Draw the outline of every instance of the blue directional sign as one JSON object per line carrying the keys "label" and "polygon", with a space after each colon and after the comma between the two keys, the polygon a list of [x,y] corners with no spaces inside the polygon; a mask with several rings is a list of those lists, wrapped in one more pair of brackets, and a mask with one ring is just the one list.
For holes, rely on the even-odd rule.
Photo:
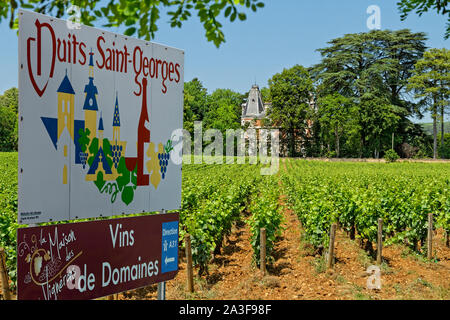
{"label": "blue directional sign", "polygon": [[179,233],[178,224],[178,221],[162,223],[162,241],[161,264],[161,273],[164,273],[178,270],[178,231]]}

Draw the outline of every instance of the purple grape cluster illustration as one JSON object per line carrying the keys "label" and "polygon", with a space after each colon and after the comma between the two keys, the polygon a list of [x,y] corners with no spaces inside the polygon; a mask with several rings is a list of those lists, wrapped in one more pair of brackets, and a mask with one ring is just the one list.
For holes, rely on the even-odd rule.
{"label": "purple grape cluster illustration", "polygon": [[88,153],[82,152],[80,152],[80,157],[81,163],[83,167],[83,169],[85,169],[87,161],[88,155]]}
{"label": "purple grape cluster illustration", "polygon": [[123,147],[118,145],[115,145],[115,144],[111,146],[111,147],[113,162],[116,169],[120,160],[120,159],[122,156]]}
{"label": "purple grape cluster illustration", "polygon": [[158,156],[160,166],[160,170],[162,177],[162,179],[165,179],[166,171],[167,173],[167,168],[170,158],[170,154],[168,153],[159,153]]}
{"label": "purple grape cluster illustration", "polygon": [[159,163],[160,167],[160,171],[162,176],[162,179],[166,179],[165,178],[167,172],[167,168],[169,163],[170,157],[170,153],[173,149],[172,139],[171,141],[170,138],[164,146],[164,152],[158,154]]}

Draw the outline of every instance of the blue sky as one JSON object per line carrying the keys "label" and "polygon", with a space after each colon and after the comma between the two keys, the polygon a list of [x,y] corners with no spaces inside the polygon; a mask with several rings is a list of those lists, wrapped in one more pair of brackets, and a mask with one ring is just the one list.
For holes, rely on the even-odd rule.
{"label": "blue sky", "polygon": [[[393,30],[408,28],[415,32],[426,32],[429,39],[426,43],[428,47],[449,48],[450,40],[444,40],[446,18],[430,12],[420,17],[412,13],[403,23],[394,0],[346,0],[342,1],[330,0],[263,0],[266,6],[255,13],[248,11],[246,22],[236,21],[231,23],[222,18],[223,30],[227,41],[218,49],[205,38],[203,28],[195,14],[189,21],[184,23],[182,28],[171,28],[167,22],[170,18],[162,13],[158,24],[159,28],[154,41],[185,50],[185,81],[198,77],[210,93],[218,88],[227,88],[240,92],[247,92],[255,81],[260,87],[267,86],[268,79],[285,68],[298,64],[308,67],[320,61],[320,56],[316,49],[326,47],[329,40],[351,33],[364,32],[368,31],[366,22],[370,15],[365,12],[370,5],[378,5],[381,10],[381,28]],[[7,20],[0,25],[0,38],[2,45],[0,52],[0,93],[9,88],[17,85],[17,31],[9,29]],[[123,28],[109,28],[114,32],[123,32]],[[430,121],[428,116],[424,121]]]}

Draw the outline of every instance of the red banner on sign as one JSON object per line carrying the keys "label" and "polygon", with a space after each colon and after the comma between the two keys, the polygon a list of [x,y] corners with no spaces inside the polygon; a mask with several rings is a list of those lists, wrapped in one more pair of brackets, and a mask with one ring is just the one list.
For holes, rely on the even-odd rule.
{"label": "red banner on sign", "polygon": [[92,299],[142,287],[152,284],[173,279],[178,271],[178,213],[164,214],[76,223],[18,229],[17,268],[18,300]]}

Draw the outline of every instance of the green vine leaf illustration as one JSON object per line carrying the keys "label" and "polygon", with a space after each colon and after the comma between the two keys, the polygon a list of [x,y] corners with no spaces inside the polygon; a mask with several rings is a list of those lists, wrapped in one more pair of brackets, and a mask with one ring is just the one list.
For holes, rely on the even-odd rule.
{"label": "green vine leaf illustration", "polygon": [[92,166],[92,164],[99,150],[99,143],[98,138],[94,138],[91,143],[89,147],[89,153],[93,156],[89,157],[88,162],[89,166]]}
{"label": "green vine leaf illustration", "polygon": [[109,166],[111,167],[113,166],[112,155],[111,146],[110,141],[106,138],[104,139],[103,140],[103,151],[105,155]]}
{"label": "green vine leaf illustration", "polygon": [[104,179],[103,174],[100,170],[97,175],[97,178],[94,183],[95,183],[95,184],[99,190],[101,192],[102,192],[102,188],[103,188],[106,182]]}
{"label": "green vine leaf illustration", "polygon": [[121,198],[124,203],[128,206],[133,200],[134,196],[134,188],[131,186],[126,186],[123,191],[121,195]]}
{"label": "green vine leaf illustration", "polygon": [[90,135],[90,131],[87,127],[84,131],[82,128],[80,128],[78,134],[79,132],[79,137],[78,142],[80,146],[82,152],[86,152],[88,146],[90,142],[89,135]]}
{"label": "green vine leaf illustration", "polygon": [[164,147],[164,149],[166,153],[170,153],[174,148],[173,149],[173,144],[172,140],[169,139]]}
{"label": "green vine leaf illustration", "polygon": [[119,162],[119,163],[117,170],[118,174],[119,172],[119,176],[116,180],[119,190],[122,192],[125,186],[130,183],[130,173],[126,167],[125,160],[126,159],[122,157]]}
{"label": "green vine leaf illustration", "polygon": [[122,157],[119,162],[118,168],[117,170],[120,175],[116,180],[118,188],[121,193],[121,198],[124,203],[128,206],[132,202],[134,198],[134,191],[137,187],[137,166],[131,173],[127,168],[125,162],[125,158]]}

